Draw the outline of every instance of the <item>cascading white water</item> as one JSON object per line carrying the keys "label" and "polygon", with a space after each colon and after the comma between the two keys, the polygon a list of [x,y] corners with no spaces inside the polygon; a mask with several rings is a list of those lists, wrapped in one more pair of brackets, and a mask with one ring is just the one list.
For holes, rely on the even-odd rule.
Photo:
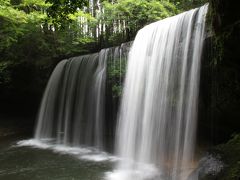
{"label": "cascading white water", "polygon": [[[122,47],[115,47],[102,50],[98,53],[76,57],[61,61],[54,70],[50,78],[43,96],[39,112],[35,134],[35,139],[44,142],[52,144],[77,147],[82,146],[93,147],[99,150],[107,150],[111,146],[112,142],[106,142],[114,139],[108,136],[113,136],[114,124],[111,118],[106,117],[106,113],[114,102],[109,102],[106,106],[106,99],[107,73],[115,72],[118,65],[123,63],[125,61],[128,50],[129,44],[127,43],[120,46]],[[119,79],[120,78],[108,80],[112,83],[120,84]],[[114,64],[110,63],[114,60]],[[110,87],[107,88],[111,91]]]}
{"label": "cascading white water", "polygon": [[128,180],[176,180],[187,179],[188,175],[193,169],[194,152],[197,118],[201,55],[204,38],[205,22],[205,18],[207,11],[207,5],[200,8],[192,10],[173,17],[168,18],[149,25],[140,30],[137,35],[130,51],[122,101],[119,116],[116,150],[118,155],[123,159],[117,165],[116,170],[112,173],[108,175],[109,179]]}
{"label": "cascading white water", "polygon": [[104,140],[102,135],[103,127],[101,126],[104,122],[104,102],[105,94],[106,64],[108,49],[107,49],[100,52],[100,54],[95,54],[77,57],[61,61],[57,66],[51,76],[44,94],[39,112],[38,121],[35,137],[37,139],[52,139],[55,143],[76,146],[80,145],[95,146],[100,149],[102,149]]}

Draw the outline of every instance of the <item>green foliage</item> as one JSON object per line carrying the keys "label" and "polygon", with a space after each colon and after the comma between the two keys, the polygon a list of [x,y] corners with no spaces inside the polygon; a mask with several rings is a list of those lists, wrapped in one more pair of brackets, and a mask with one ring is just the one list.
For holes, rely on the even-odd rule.
{"label": "green foliage", "polygon": [[[108,70],[107,71],[108,83],[112,84],[111,85],[113,95],[113,98],[119,98],[121,96],[123,87],[123,81],[126,71],[126,64],[124,63],[124,59],[115,59],[113,64],[110,59],[108,62],[108,67],[107,65]],[[121,66],[120,64],[121,61]]]}
{"label": "green foliage", "polygon": [[48,15],[53,18],[54,18],[55,22],[60,22],[60,23],[66,20],[69,20],[69,14],[73,14],[83,7],[88,5],[88,1],[86,0],[50,0],[46,0],[46,2],[51,4],[51,5],[48,9]]}
{"label": "green foliage", "polygon": [[[127,40],[131,40],[135,36],[136,32],[144,26],[152,22],[163,19],[167,17],[175,15],[179,12],[173,4],[167,1],[147,0],[120,0],[116,3],[111,3],[107,1],[103,1],[104,8],[104,12],[100,19],[105,22],[109,29],[115,31],[110,39],[110,41],[112,37],[113,40],[117,39],[117,34],[121,36],[123,33],[127,38]],[[118,24],[118,27],[113,27],[114,24]]]}
{"label": "green foliage", "polygon": [[10,6],[10,2],[8,1],[1,0],[0,3],[0,40],[1,38],[0,45],[0,51],[11,46],[12,44],[16,42],[18,37],[24,34],[24,30],[21,26],[20,28],[19,25],[27,23],[27,20],[24,12],[20,11],[17,10]]}
{"label": "green foliage", "polygon": [[202,6],[204,4],[209,2],[209,0],[170,0],[170,2],[171,2],[175,5],[176,5],[177,8],[182,11],[190,10],[191,9]]}
{"label": "green foliage", "polygon": [[[50,59],[53,57],[70,56],[76,54],[89,52],[87,50],[86,44],[91,44],[94,42],[93,38],[82,33],[81,26],[89,22],[88,26],[90,27],[96,24],[97,20],[87,13],[80,11],[74,14],[68,15],[72,22],[72,23],[67,22],[63,25],[68,28],[62,29],[53,24],[54,19],[48,17],[45,12],[49,5],[42,0],[28,0],[20,1],[13,6],[9,0],[1,0],[0,3],[0,43],[0,53],[3,55],[2,60],[25,60],[27,59],[32,60]],[[79,24],[79,16],[83,17],[85,21]]]}
{"label": "green foliage", "polygon": [[19,6],[25,7],[30,6],[34,7],[36,11],[38,8],[38,10],[47,8],[51,6],[51,4],[49,3],[47,3],[43,0],[23,0],[20,4],[19,2]]}

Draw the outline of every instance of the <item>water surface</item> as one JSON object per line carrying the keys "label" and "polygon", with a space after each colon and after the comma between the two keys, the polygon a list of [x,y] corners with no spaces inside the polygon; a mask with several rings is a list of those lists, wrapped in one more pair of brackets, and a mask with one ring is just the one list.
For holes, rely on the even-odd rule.
{"label": "water surface", "polygon": [[[50,148],[35,148],[31,146],[19,146],[19,138],[12,137],[8,137],[0,138],[0,180],[56,180],[100,180],[104,178],[105,172],[111,170],[112,163],[111,161],[97,158],[102,156],[92,156],[94,160],[84,159],[78,158],[79,154],[77,152],[70,154],[65,154],[68,152],[61,151],[57,152]],[[22,141],[26,143],[25,144],[30,141]]]}

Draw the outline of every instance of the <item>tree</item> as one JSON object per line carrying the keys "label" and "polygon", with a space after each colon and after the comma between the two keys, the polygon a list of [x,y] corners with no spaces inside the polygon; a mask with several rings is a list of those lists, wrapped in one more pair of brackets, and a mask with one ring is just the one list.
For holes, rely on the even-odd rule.
{"label": "tree", "polygon": [[155,21],[163,19],[167,17],[175,15],[179,12],[175,6],[171,3],[167,1],[147,0],[120,0],[116,3],[112,3],[105,1],[103,2],[104,12],[101,16],[101,19],[107,27],[106,33],[108,34],[110,40],[114,41],[118,38],[117,43],[121,38],[125,41],[133,40],[137,31],[146,25]]}
{"label": "tree", "polygon": [[54,19],[56,23],[57,22],[61,22],[60,23],[63,21],[69,20],[69,14],[73,14],[79,10],[84,8],[83,7],[88,5],[88,1],[86,0],[46,0],[46,3],[50,3],[51,5],[48,9],[48,15]]}

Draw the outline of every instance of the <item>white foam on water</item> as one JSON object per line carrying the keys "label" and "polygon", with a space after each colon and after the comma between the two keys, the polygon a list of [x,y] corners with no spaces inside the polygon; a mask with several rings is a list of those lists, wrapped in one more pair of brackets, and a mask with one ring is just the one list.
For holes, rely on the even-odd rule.
{"label": "white foam on water", "polygon": [[149,180],[156,179],[156,178],[160,180],[162,179],[161,176],[160,170],[158,168],[151,164],[141,164],[137,163],[135,164],[136,168],[132,169],[116,170],[115,170],[112,172],[107,172],[105,175],[105,179],[108,180],[135,180],[133,179],[140,180]]}
{"label": "white foam on water", "polygon": [[47,149],[51,147],[51,145],[47,144],[37,140],[33,139],[28,139],[30,140],[22,140],[17,142],[16,146],[20,146],[18,147],[25,146],[30,146],[43,149]]}
{"label": "white foam on water", "polygon": [[83,159],[93,161],[98,162],[110,160],[114,160],[114,157],[113,156],[109,156],[109,155],[105,153],[100,153],[102,154],[94,154],[88,155],[84,155],[80,158]]}
{"label": "white foam on water", "polygon": [[56,153],[63,154],[72,155],[78,158],[78,159],[92,161],[96,162],[109,161],[116,161],[118,158],[105,152],[99,151],[96,149],[88,147],[72,147],[64,145],[53,144],[49,143],[49,139],[45,139],[42,141],[34,139],[30,139],[28,140],[24,140],[17,142],[17,144],[13,147],[30,147],[42,149],[47,149],[51,150]]}

